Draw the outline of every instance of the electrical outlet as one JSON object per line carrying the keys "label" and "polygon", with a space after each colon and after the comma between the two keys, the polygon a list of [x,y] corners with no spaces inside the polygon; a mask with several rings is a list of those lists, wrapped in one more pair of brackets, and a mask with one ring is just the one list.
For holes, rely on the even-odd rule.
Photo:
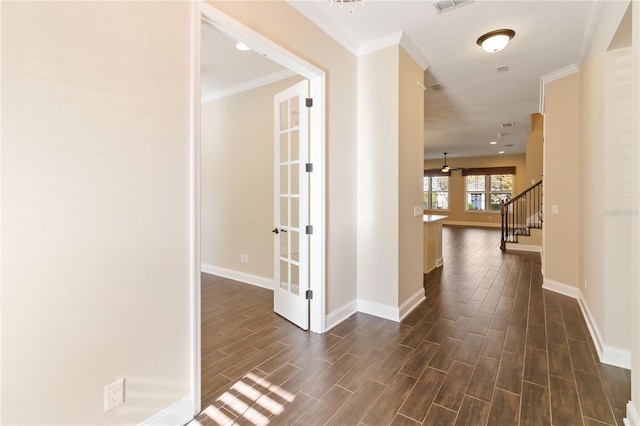
{"label": "electrical outlet", "polygon": [[249,263],[249,258],[247,254],[242,254],[240,255],[241,261],[241,263]]}
{"label": "electrical outlet", "polygon": [[124,378],[122,378],[109,385],[105,386],[104,399],[104,410],[105,412],[109,410],[124,403]]}

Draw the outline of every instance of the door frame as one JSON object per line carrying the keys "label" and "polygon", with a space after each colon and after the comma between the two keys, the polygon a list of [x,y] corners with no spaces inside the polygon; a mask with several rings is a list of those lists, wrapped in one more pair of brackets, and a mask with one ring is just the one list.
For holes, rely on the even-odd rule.
{"label": "door frame", "polygon": [[310,240],[309,273],[309,285],[314,297],[310,302],[310,332],[321,333],[325,331],[325,265],[326,261],[325,242],[326,234],[325,229],[325,106],[326,76],[325,72],[236,20],[204,1],[191,2],[191,37],[190,44],[191,76],[190,117],[191,121],[190,136],[190,208],[191,308],[191,392],[194,415],[201,411],[201,307],[200,198],[200,148],[201,110],[200,75],[201,21],[205,20],[222,32],[303,77],[309,80],[310,96],[314,99],[309,119],[310,133],[309,137],[310,147],[309,154],[314,164],[310,179],[309,211],[313,234]]}

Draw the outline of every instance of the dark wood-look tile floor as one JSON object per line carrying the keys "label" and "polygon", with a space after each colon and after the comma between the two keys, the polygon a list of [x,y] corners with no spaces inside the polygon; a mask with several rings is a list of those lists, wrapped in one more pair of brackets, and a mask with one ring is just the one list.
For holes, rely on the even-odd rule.
{"label": "dark wood-look tile floor", "polygon": [[358,312],[323,335],[304,332],[272,312],[272,292],[211,275],[202,275],[202,412],[191,425],[247,424],[323,425],[621,425],[630,395],[630,371],[600,364],[577,301],[542,289],[539,254],[500,252],[498,231],[472,228],[444,227],[443,246],[445,265],[424,277],[426,300],[399,324]]}

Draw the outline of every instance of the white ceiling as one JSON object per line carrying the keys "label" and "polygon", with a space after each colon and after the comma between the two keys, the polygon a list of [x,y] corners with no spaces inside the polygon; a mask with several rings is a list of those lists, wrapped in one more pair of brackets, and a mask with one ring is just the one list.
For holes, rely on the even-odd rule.
{"label": "white ceiling", "polygon": [[237,42],[204,21],[201,31],[201,94],[204,102],[226,96],[288,77],[294,74],[267,58],[252,51],[240,51],[235,46]]}
{"label": "white ceiling", "polygon": [[[521,0],[499,1],[478,0],[439,15],[430,0],[368,0],[351,13],[348,4],[342,8],[325,0],[286,0],[293,6],[355,54],[361,54],[378,45],[380,41],[402,33],[403,44],[418,62],[429,66],[425,72],[425,159],[441,158],[446,150],[450,158],[474,156],[496,155],[500,149],[509,154],[525,152],[526,137],[530,127],[530,114],[539,111],[540,77],[571,65],[580,65],[600,2],[587,0],[557,1]],[[205,46],[221,44],[224,36],[208,25],[203,30],[203,91],[214,92],[229,86],[238,85],[242,79],[249,80],[281,70],[280,66],[252,52],[238,52],[230,41],[225,52],[205,54]],[[491,54],[484,52],[476,43],[477,38],[486,32],[502,28],[512,28],[517,34],[504,51]],[[437,83],[443,86],[443,91],[432,91],[428,86]],[[502,129],[498,124],[516,122],[515,128]],[[509,71],[498,73],[496,67],[509,66]],[[262,60],[253,64],[242,62],[248,58]],[[215,71],[217,78],[210,78],[211,71]],[[497,141],[498,145],[489,145],[490,141]],[[218,52],[213,48],[207,48],[210,52]]]}

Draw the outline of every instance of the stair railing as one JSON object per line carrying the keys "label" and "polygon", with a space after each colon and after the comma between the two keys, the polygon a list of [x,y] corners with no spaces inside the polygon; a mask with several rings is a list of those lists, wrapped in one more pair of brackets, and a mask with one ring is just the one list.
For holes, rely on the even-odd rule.
{"label": "stair railing", "polygon": [[518,243],[518,236],[529,236],[532,228],[542,229],[543,218],[542,201],[542,181],[540,181],[507,202],[501,201],[501,241],[500,246],[501,250],[506,250],[506,243]]}

